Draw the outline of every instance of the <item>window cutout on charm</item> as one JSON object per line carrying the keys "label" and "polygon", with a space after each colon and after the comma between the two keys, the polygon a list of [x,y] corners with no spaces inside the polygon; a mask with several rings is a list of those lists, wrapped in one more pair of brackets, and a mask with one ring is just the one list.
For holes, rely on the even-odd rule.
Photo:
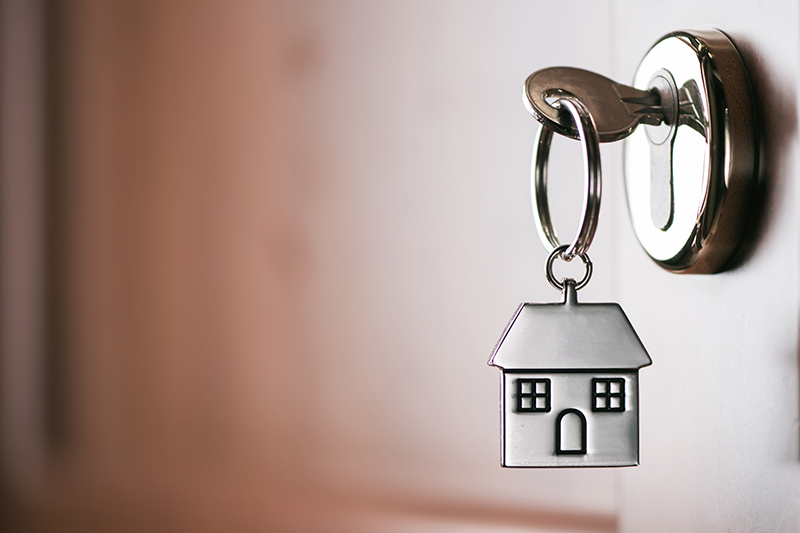
{"label": "window cutout on charm", "polygon": [[550,379],[519,379],[517,382],[517,410],[520,412],[550,412]]}
{"label": "window cutout on charm", "polygon": [[592,395],[593,399],[592,408],[593,411],[607,411],[620,412],[625,410],[625,380],[622,378],[610,378],[604,379],[594,378],[592,381]]}

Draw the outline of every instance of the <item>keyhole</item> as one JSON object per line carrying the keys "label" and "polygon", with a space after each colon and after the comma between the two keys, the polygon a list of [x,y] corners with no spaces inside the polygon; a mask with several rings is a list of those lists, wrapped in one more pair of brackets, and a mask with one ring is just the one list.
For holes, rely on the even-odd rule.
{"label": "keyhole", "polygon": [[658,229],[665,230],[671,225],[674,212],[674,200],[672,166],[672,147],[678,120],[678,91],[672,76],[668,71],[661,69],[651,78],[648,87],[659,94],[660,100],[659,106],[664,117],[662,124],[655,126],[646,125],[645,129],[650,145],[650,209],[652,222]]}

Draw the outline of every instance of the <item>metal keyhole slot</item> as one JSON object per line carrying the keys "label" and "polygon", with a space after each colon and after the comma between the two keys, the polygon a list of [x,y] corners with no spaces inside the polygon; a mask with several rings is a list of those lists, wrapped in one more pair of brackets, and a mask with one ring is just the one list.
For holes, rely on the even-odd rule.
{"label": "metal keyhole slot", "polygon": [[648,84],[648,89],[658,94],[664,118],[660,125],[645,125],[644,128],[650,144],[650,211],[653,224],[661,230],[666,230],[672,222],[674,211],[674,200],[672,166],[672,146],[677,127],[678,111],[678,102],[677,89],[671,74],[667,70],[662,69],[653,76]]}

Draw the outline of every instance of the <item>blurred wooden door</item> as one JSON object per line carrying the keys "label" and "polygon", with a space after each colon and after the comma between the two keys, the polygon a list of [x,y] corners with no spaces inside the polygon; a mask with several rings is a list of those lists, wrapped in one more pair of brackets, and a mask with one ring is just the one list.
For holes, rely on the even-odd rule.
{"label": "blurred wooden door", "polygon": [[[2,128],[2,402],[4,517],[11,531],[707,531],[800,530],[798,467],[798,215],[796,120],[800,16],[792,3],[673,2],[655,5],[623,1],[572,3],[568,13],[543,2],[332,2],[56,1],[43,3],[3,0]],[[498,376],[484,363],[518,302],[557,299],[540,273],[545,257],[531,220],[527,177],[534,125],[518,99],[522,82],[531,71],[550,65],[576,65],[628,81],[645,50],[661,35],[683,27],[720,27],[740,46],[754,82],[765,134],[760,209],[737,267],[716,276],[667,275],[647,259],[631,233],[621,188],[619,146],[603,146],[606,197],[592,256],[598,270],[582,299],[621,302],[655,361],[641,373],[642,466],[632,469],[504,470],[499,467]],[[554,143],[552,200],[559,227],[573,226],[580,200],[580,161],[571,142]]]}

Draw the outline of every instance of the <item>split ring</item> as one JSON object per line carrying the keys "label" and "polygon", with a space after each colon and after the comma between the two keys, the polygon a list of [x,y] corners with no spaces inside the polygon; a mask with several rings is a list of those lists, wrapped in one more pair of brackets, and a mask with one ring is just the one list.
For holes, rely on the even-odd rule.
{"label": "split ring", "polygon": [[[558,281],[553,274],[553,263],[558,256],[564,259],[564,254],[570,245],[564,244],[556,247],[550,254],[546,263],[546,276],[549,283],[559,291],[563,291],[565,285],[564,280]],[[593,271],[593,265],[587,253],[583,253],[578,255],[583,262],[586,270],[584,276],[575,286],[575,290],[579,290],[587,284],[591,278]]]}
{"label": "split ring", "polygon": [[[555,105],[570,112],[572,116],[584,150],[584,158],[585,179],[582,217],[576,236],[561,255],[565,261],[571,261],[576,255],[581,256],[587,252],[591,244],[597,227],[602,189],[599,137],[595,123],[587,108],[579,100],[569,97],[564,97],[556,100]],[[533,213],[539,235],[546,249],[551,252],[561,246],[551,219],[547,194],[547,167],[553,132],[540,124],[533,150],[531,180]]]}

